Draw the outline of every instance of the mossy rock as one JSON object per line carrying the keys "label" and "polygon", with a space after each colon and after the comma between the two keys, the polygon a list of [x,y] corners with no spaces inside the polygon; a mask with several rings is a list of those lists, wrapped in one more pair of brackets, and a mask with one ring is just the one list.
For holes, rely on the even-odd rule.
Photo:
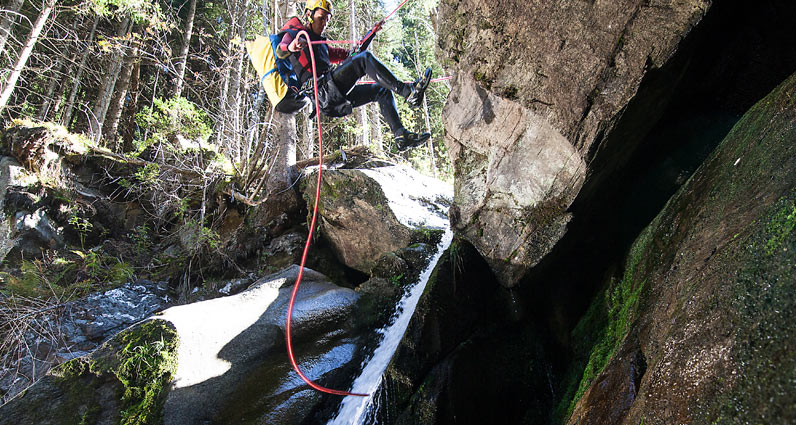
{"label": "mossy rock", "polygon": [[[569,423],[729,423],[754,423],[768,417],[782,423],[794,423],[796,412],[792,388],[796,375],[796,362],[792,355],[796,333],[792,318],[796,311],[793,270],[796,263],[796,125],[796,73],[748,111],[718,147],[635,242],[626,261],[624,278],[611,281],[572,334],[573,342],[592,335],[588,343],[576,346],[576,360],[568,378],[569,388],[559,406],[559,419],[565,419],[570,410]],[[632,372],[627,362],[639,354],[645,358],[643,376],[633,380],[635,385],[621,385]],[[660,392],[660,388],[681,388],[683,390]],[[632,393],[618,390],[632,387]]]}
{"label": "mossy rock", "polygon": [[0,408],[0,424],[155,424],[162,423],[162,413],[166,392],[166,388],[177,368],[178,336],[172,324],[161,320],[150,320],[127,329],[114,337],[88,356],[71,360],[51,369],[44,378]]}

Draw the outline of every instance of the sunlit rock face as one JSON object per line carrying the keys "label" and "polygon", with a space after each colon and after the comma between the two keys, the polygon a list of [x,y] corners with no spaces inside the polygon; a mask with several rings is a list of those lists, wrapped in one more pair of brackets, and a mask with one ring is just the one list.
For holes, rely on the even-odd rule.
{"label": "sunlit rock face", "polygon": [[571,202],[585,175],[586,165],[581,156],[568,140],[541,116],[517,103],[496,96],[486,91],[467,76],[460,76],[451,94],[444,113],[448,142],[456,168],[456,206],[451,215],[452,225],[462,234],[486,257],[501,282],[510,285],[516,282],[528,267],[533,265],[548,252],[565,231],[569,215],[562,212]]}
{"label": "sunlit rock face", "polygon": [[[414,243],[422,242],[427,243],[429,234],[443,229],[447,224],[447,210],[452,193],[450,185],[424,176],[410,168],[382,162],[376,162],[359,169],[324,170],[318,214],[318,222],[321,235],[328,240],[339,260],[347,266],[369,274],[383,255],[405,248]],[[311,210],[315,200],[317,173],[316,169],[307,172],[304,195]]]}
{"label": "sunlit rock face", "polygon": [[[178,366],[165,407],[164,423],[169,424],[194,424],[214,420],[265,415],[275,420],[267,423],[285,423],[284,418],[298,417],[307,412],[319,400],[313,393],[309,399],[297,395],[305,386],[286,360],[284,343],[287,305],[299,268],[294,265],[280,273],[262,278],[246,291],[236,295],[170,308],[160,317],[174,324],[181,341],[178,353]],[[293,311],[292,330],[297,361],[309,379],[317,380],[352,360],[355,347],[351,334],[342,328],[359,296],[353,290],[336,286],[319,273],[306,268]],[[274,414],[274,409],[283,413]]]}
{"label": "sunlit rock face", "polygon": [[[682,40],[699,21],[711,3],[706,0],[689,0],[665,7],[655,7],[639,0],[611,2],[550,2],[541,0],[496,2],[442,0],[439,7],[439,53],[453,74],[457,75],[443,115],[447,132],[446,143],[452,153],[457,181],[455,205],[462,214],[453,223],[490,263],[502,285],[512,287],[566,232],[567,210],[593,171],[589,166],[602,149],[601,142],[610,134],[647,72],[665,65]],[[629,140],[624,151],[631,152],[635,148]]]}

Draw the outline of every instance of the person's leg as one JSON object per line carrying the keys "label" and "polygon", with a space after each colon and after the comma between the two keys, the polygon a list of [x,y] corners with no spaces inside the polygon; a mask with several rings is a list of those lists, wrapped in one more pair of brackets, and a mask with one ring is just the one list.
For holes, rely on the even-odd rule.
{"label": "person's leg", "polygon": [[353,87],[346,97],[354,107],[358,107],[374,101],[378,102],[381,115],[387,123],[395,137],[403,135],[405,131],[399,116],[393,95],[391,91],[377,84],[364,84]]}
{"label": "person's leg", "polygon": [[353,88],[358,79],[366,75],[375,81],[381,86],[403,97],[408,97],[412,92],[412,85],[404,83],[397,78],[389,69],[374,56],[370,52],[366,51],[356,55],[335,69],[332,73],[332,77],[337,85],[341,92],[346,93]]}
{"label": "person's leg", "polygon": [[429,139],[431,133],[417,133],[411,132],[405,129],[402,124],[397,110],[392,91],[389,90],[377,84],[365,84],[356,86],[348,93],[347,98],[355,108],[377,100],[380,109],[381,115],[390,128],[399,151],[404,151],[408,149],[419,145]]}

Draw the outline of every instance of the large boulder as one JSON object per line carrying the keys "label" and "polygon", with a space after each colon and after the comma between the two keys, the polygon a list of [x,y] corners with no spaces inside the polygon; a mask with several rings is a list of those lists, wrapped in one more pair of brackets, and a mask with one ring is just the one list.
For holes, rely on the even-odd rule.
{"label": "large boulder", "polygon": [[[142,325],[136,325],[116,335],[97,350],[52,369],[34,385],[0,408],[0,424],[21,423],[54,424],[79,423],[81,418],[90,423],[119,423],[119,419],[135,415],[144,423],[188,424],[209,423],[298,423],[307,418],[322,400],[320,394],[312,390],[294,373],[285,353],[285,333],[287,304],[300,267],[291,266],[278,273],[259,279],[247,290],[238,294],[169,308]],[[308,378],[332,386],[351,385],[337,371],[355,359],[357,341],[347,323],[359,296],[355,291],[333,285],[325,276],[305,268],[293,313],[292,328],[294,351],[298,363]],[[133,306],[118,289],[113,295],[92,297],[97,313],[117,307],[114,299]],[[136,384],[127,375],[129,367],[147,371],[143,364],[159,364],[150,378],[156,382]],[[117,317],[98,317],[92,321],[74,320],[94,333],[105,333]],[[86,335],[80,347],[88,348]],[[132,385],[143,386],[140,390],[130,389]]]}
{"label": "large boulder", "polygon": [[[647,74],[667,64],[681,41],[701,19],[712,3],[707,0],[687,0],[659,7],[640,0],[612,2],[547,2],[542,0],[497,2],[442,0],[439,7],[439,53],[456,77],[443,116],[447,132],[445,139],[454,163],[456,182],[453,224],[489,262],[503,286],[514,286],[532,266],[536,265],[563,235],[570,217],[566,212],[592,172],[590,164],[605,148],[602,142],[608,139]],[[616,163],[634,150],[638,141],[627,135],[621,139],[623,154],[611,159]],[[654,124],[655,119],[648,119],[638,127]]]}
{"label": "large boulder", "polygon": [[74,359],[50,370],[45,376],[27,391],[19,395],[0,407],[0,425],[31,424],[53,425],[88,424],[108,425],[122,423],[161,423],[165,389],[176,368],[176,350],[179,340],[172,326],[167,322],[159,320],[150,320],[119,333],[89,355]]}
{"label": "large boulder", "polygon": [[[276,274],[261,278],[246,291],[235,295],[171,308],[163,312],[160,318],[174,324],[181,342],[178,354],[178,365],[165,406],[164,424],[195,424],[221,420],[233,422],[262,420],[266,423],[299,423],[320,400],[320,395],[310,390],[292,370],[285,353],[285,331],[287,304],[300,267],[294,265]],[[344,325],[359,296],[352,290],[335,286],[324,276],[309,269],[305,269],[294,309],[291,330],[298,364],[310,379],[321,380],[353,359],[355,348],[354,340]]]}
{"label": "large boulder", "polygon": [[582,362],[575,370],[564,403],[569,402],[569,424],[792,423],[796,420],[793,385],[796,380],[796,328],[793,321],[796,310],[796,147],[796,73],[745,114],[713,154],[684,185],[636,241],[627,258],[623,277],[612,280],[603,296],[597,297],[573,336],[584,347],[577,353]]}
{"label": "large boulder", "polygon": [[[318,226],[321,234],[327,239],[340,260],[347,266],[369,274],[383,255],[405,248],[416,242],[430,242],[429,233],[443,229],[447,224],[447,207],[450,201],[450,185],[422,175],[407,167],[378,162],[359,169],[346,169],[324,170],[320,193]],[[315,201],[317,168],[307,170],[305,177],[304,195],[310,208],[310,215]]]}

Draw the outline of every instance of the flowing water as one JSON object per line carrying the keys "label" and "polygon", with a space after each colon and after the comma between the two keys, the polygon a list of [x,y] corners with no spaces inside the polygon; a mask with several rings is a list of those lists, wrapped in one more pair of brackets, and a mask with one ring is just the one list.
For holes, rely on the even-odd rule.
{"label": "flowing water", "polygon": [[346,425],[370,423],[371,417],[378,408],[377,402],[383,375],[406,330],[417,304],[438,261],[451,242],[453,236],[448,224],[446,203],[438,201],[453,194],[452,188],[442,182],[416,175],[409,181],[406,172],[401,172],[400,167],[385,167],[378,170],[362,170],[379,182],[386,195],[391,209],[399,221],[411,227],[422,226],[428,228],[444,229],[444,233],[429,263],[420,275],[417,282],[413,284],[399,302],[393,316],[385,327],[377,331],[382,336],[380,342],[372,354],[362,363],[361,374],[355,379],[350,392],[369,394],[369,397],[348,396],[343,399],[336,416],[327,425]]}
{"label": "flowing water", "polygon": [[348,396],[343,399],[337,416],[327,424],[332,425],[364,424],[368,415],[376,406],[374,400],[382,380],[382,376],[387,367],[405,332],[420,297],[433,270],[442,254],[450,244],[452,239],[452,232],[446,228],[444,236],[438,246],[437,251],[426,268],[422,273],[417,283],[413,285],[399,303],[396,312],[388,325],[378,331],[383,337],[370,359],[363,361],[362,372],[354,381],[351,392],[370,394],[368,397]]}

